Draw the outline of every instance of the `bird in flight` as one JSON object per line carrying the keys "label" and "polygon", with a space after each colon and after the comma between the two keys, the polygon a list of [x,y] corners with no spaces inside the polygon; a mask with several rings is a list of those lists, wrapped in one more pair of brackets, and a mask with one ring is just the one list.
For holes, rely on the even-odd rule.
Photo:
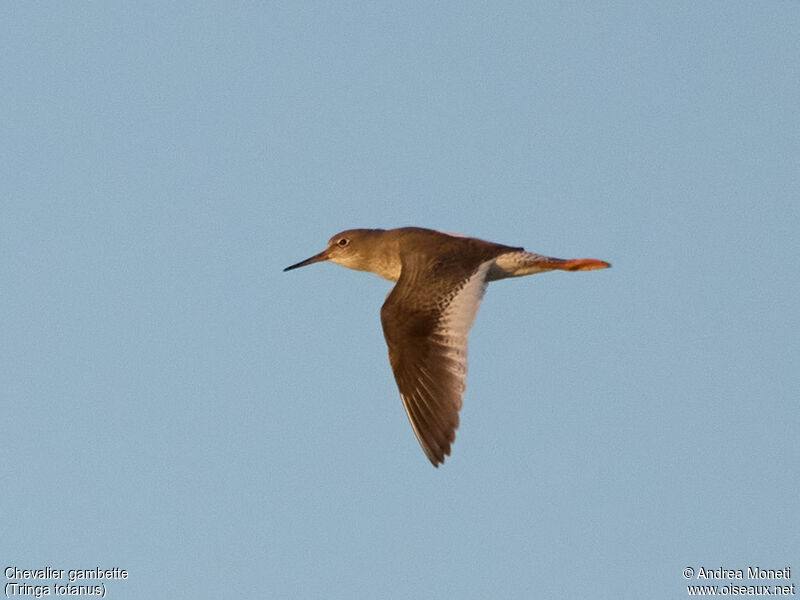
{"label": "bird in flight", "polygon": [[283,269],[287,271],[318,262],[329,261],[351,269],[371,272],[396,283],[381,308],[381,320],[391,365],[408,419],[424,452],[435,467],[444,462],[454,442],[466,380],[468,335],[489,281],[522,276],[553,270],[582,271],[609,268],[610,264],[597,258],[561,259],[528,252],[520,247],[511,247],[474,238],[416,227],[405,227],[394,229],[351,229],[332,236],[323,252]]}

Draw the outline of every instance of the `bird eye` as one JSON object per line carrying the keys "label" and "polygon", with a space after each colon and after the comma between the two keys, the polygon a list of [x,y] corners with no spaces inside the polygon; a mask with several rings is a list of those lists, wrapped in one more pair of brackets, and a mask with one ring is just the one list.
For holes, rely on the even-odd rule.
{"label": "bird eye", "polygon": [[337,245],[340,247],[346,247],[350,243],[349,239],[345,238],[342,238],[337,241]]}

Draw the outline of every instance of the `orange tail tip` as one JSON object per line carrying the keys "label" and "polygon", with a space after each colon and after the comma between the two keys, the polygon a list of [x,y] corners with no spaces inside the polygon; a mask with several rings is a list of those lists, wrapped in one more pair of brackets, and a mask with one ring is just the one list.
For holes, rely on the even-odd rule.
{"label": "orange tail tip", "polygon": [[555,269],[571,271],[584,271],[608,268],[611,266],[608,262],[596,259],[588,258],[581,258],[579,259],[566,259],[560,260],[556,259],[551,262],[547,261],[544,266]]}

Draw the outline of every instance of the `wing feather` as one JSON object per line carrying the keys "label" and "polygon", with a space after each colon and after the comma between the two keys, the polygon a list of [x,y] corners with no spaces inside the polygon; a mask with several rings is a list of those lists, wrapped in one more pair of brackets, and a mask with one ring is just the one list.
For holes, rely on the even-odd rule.
{"label": "wing feather", "polygon": [[441,277],[441,272],[417,261],[420,257],[410,257],[403,265],[403,271],[395,287],[389,295],[381,311],[382,323],[389,351],[389,358],[408,418],[422,448],[434,466],[443,463],[455,438],[466,378],[468,333],[472,326],[487,285],[487,273],[493,261],[488,259],[471,272],[456,272],[450,280]]}

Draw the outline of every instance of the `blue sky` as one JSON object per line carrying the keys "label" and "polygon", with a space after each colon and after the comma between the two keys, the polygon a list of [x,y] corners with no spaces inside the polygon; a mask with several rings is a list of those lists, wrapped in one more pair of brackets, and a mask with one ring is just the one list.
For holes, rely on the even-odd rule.
{"label": "blue sky", "polygon": [[[124,568],[130,579],[109,584],[109,598],[275,597],[288,598],[683,597],[685,568],[799,568],[800,272],[800,4],[795,2],[435,3],[108,3],[15,3],[0,7],[1,114],[0,133],[0,389],[3,411],[0,553],[5,568]],[[431,468],[409,428],[388,364],[378,313],[390,283],[324,263],[284,274],[281,269],[318,251],[340,229],[407,225],[459,232],[559,257],[596,257],[614,263],[609,271],[546,274],[491,284],[471,335],[468,385],[453,455],[440,469]]]}

